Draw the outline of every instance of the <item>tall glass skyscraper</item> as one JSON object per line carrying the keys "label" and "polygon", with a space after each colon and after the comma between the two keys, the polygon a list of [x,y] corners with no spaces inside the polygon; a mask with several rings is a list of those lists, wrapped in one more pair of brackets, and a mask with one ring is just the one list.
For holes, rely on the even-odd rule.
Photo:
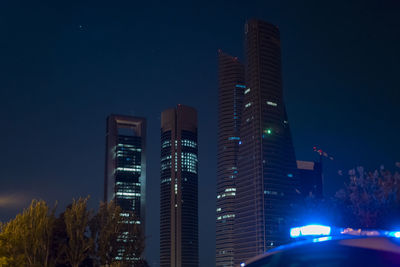
{"label": "tall glass skyscraper", "polygon": [[284,243],[288,237],[286,230],[287,222],[291,215],[291,205],[297,198],[296,188],[297,184],[296,165],[295,155],[282,92],[281,57],[281,47],[279,30],[276,26],[260,20],[249,20],[245,26],[246,70],[246,89],[244,93],[240,132],[241,143],[239,147],[238,174],[236,181],[235,220],[235,252],[234,259],[236,265],[271,248]]}
{"label": "tall glass skyscraper", "polygon": [[195,109],[181,105],[176,106],[178,107],[163,111],[161,115],[161,182],[160,213],[160,267],[198,267],[199,260],[198,255],[198,156],[197,133],[197,113]]}
{"label": "tall glass skyscraper", "polygon": [[[145,201],[146,179],[146,151],[145,147],[146,141],[146,122],[145,118],[120,115],[111,115],[107,118],[106,139],[106,158],[104,188],[104,202],[113,201],[122,208],[122,216],[126,217],[126,223],[140,224],[144,234],[145,218]],[[126,237],[120,237],[125,241]],[[124,249],[122,244],[121,249]]]}
{"label": "tall glass skyscraper", "polygon": [[234,230],[236,186],[235,182],[238,172],[238,151],[240,142],[240,128],[243,98],[246,87],[244,83],[245,78],[244,65],[240,63],[236,57],[233,57],[219,50],[218,53],[218,78],[219,82],[218,111],[218,136],[217,159],[217,184],[216,215],[216,267],[234,267],[234,240],[233,238]]}

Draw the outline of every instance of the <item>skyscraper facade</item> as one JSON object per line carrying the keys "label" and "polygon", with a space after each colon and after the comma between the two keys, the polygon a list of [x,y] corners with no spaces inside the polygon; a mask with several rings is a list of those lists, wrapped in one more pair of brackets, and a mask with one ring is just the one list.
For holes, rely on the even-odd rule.
{"label": "skyscraper facade", "polygon": [[304,197],[312,196],[318,198],[323,198],[323,187],[322,170],[322,166],[321,162],[307,161],[299,161],[298,159],[297,164],[299,180],[300,187],[299,188],[302,195]]}
{"label": "skyscraper facade", "polygon": [[294,150],[283,98],[282,86],[280,33],[276,26],[259,20],[249,20],[245,26],[246,66],[246,88],[244,92],[240,133],[241,143],[239,147],[238,174],[236,181],[235,219],[235,264],[239,264],[244,261],[286,241],[288,234],[284,231],[291,212],[291,205],[297,198],[295,187],[297,186],[296,163]]}
{"label": "skyscraper facade", "polygon": [[[136,224],[140,224],[143,233],[145,224],[145,202],[146,180],[146,122],[145,118],[120,115],[111,115],[107,118],[106,139],[106,157],[104,187],[104,202],[113,201],[122,208],[122,216],[126,217],[125,223]],[[126,239],[124,236],[120,239]],[[123,251],[123,244],[121,248]]]}
{"label": "skyscraper facade", "polygon": [[240,137],[240,126],[243,98],[243,94],[246,87],[244,83],[245,78],[244,65],[240,63],[236,57],[233,57],[219,50],[218,53],[218,78],[219,82],[218,111],[218,134],[217,157],[217,184],[216,215],[216,267],[223,267],[234,266],[234,238],[233,240],[234,228],[235,211],[234,207],[236,192],[236,186],[235,182],[238,172],[237,168]]}
{"label": "skyscraper facade", "polygon": [[163,111],[161,115],[161,183],[160,210],[160,267],[198,267],[199,260],[198,251],[198,155],[197,132],[197,114],[196,110],[190,107],[178,104],[177,108],[173,108]]}

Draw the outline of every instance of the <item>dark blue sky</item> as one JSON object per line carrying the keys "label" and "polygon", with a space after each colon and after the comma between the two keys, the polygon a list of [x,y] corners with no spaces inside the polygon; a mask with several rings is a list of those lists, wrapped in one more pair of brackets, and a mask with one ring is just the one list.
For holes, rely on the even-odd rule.
{"label": "dark blue sky", "polygon": [[200,248],[201,267],[214,266],[214,250],[217,89],[217,48],[243,59],[243,30],[246,19],[253,17],[263,19],[278,25],[281,31],[283,62],[284,96],[298,159],[316,159],[311,146],[319,145],[334,156],[335,160],[326,164],[325,190],[332,195],[347,178],[335,175],[338,169],[346,170],[359,164],[372,169],[382,164],[394,170],[394,162],[400,161],[400,92],[399,72],[400,68],[400,3],[394,0],[376,1],[246,1],[89,1],[30,1],[2,0],[0,4],[0,173],[0,220],[8,220],[33,198],[42,198],[52,203],[58,199],[60,211],[74,197],[91,195],[91,206],[95,207],[102,197],[105,147],[105,119],[108,114],[115,113],[144,116],[148,119],[148,256],[151,263],[158,266],[159,218],[159,142],[160,112],[179,103],[190,105],[198,109],[199,117],[200,168],[199,172]]}

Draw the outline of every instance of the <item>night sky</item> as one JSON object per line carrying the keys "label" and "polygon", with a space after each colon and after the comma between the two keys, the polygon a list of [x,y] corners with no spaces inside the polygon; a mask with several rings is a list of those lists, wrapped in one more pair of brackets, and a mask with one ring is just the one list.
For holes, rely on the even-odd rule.
{"label": "night sky", "polygon": [[347,177],[336,175],[339,169],[346,170],[360,164],[369,169],[383,164],[394,171],[394,163],[400,160],[400,16],[400,2],[395,0],[371,1],[310,1],[305,5],[300,1],[168,1],[32,1],[1,0],[0,6],[0,220],[9,220],[34,198],[42,198],[52,205],[57,199],[59,212],[75,197],[91,195],[90,205],[94,208],[102,198],[104,173],[106,116],[112,113],[143,116],[148,120],[148,148],[147,241],[148,259],[152,266],[158,266],[159,234],[159,211],[160,111],[180,103],[196,107],[199,117],[199,184],[200,262],[202,267],[214,266],[215,232],[216,127],[217,119],[217,50],[219,49],[243,59],[244,23],[249,18],[259,18],[278,25],[281,31],[284,95],[297,157],[304,160],[315,160],[318,156],[311,150],[314,145],[320,146],[334,157],[334,161],[326,162],[325,191],[330,196],[342,185]]}

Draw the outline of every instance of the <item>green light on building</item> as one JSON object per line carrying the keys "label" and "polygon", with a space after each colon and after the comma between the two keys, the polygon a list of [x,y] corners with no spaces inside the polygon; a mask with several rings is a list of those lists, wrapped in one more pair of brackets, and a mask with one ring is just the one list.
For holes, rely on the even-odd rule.
{"label": "green light on building", "polygon": [[271,129],[267,129],[263,131],[265,132],[263,133],[270,135],[272,134],[272,130]]}

